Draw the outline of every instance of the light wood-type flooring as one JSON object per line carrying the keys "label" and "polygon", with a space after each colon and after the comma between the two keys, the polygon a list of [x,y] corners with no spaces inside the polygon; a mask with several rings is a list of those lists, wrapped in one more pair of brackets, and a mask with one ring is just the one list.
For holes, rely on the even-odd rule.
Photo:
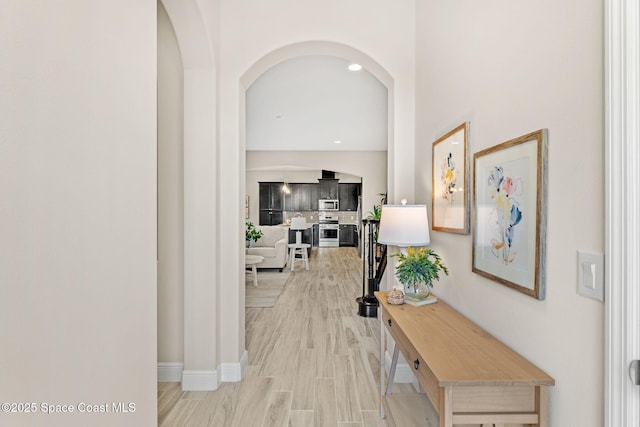
{"label": "light wood-type flooring", "polygon": [[[310,271],[304,271],[298,264],[285,289],[273,308],[246,308],[246,346],[249,357],[249,365],[244,379],[237,383],[223,383],[218,390],[209,392],[182,392],[178,383],[159,383],[158,388],[158,425],[163,426],[226,427],[281,426],[320,427],[329,426],[356,427],[387,426],[386,421],[379,418],[379,321],[373,318],[358,317],[355,299],[362,294],[362,263],[354,248],[314,248],[310,261]],[[408,384],[394,385],[396,393],[413,393],[413,387]]]}

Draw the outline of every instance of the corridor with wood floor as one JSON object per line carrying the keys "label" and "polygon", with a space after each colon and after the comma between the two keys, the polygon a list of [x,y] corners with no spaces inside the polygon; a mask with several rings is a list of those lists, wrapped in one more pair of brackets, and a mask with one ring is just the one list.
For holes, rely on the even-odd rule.
{"label": "corridor with wood floor", "polygon": [[[377,319],[358,317],[355,299],[362,294],[362,262],[354,248],[343,247],[339,248],[314,248],[310,260],[310,270],[296,268],[290,276],[282,293],[273,308],[246,308],[246,346],[249,357],[249,365],[242,383],[222,383],[218,390],[207,392],[182,392],[179,383],[158,383],[158,425],[163,426],[228,427],[279,426],[305,427],[346,426],[356,427],[387,426],[386,421],[379,418],[379,348],[379,324]],[[414,393],[411,384],[397,384],[393,391],[397,393]]]}

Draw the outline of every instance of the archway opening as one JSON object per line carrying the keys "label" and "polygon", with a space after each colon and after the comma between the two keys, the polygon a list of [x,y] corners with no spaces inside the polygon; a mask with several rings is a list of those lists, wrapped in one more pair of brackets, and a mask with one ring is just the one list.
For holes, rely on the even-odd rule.
{"label": "archway opening", "polygon": [[[363,198],[360,213],[366,215],[369,209],[380,200],[379,193],[387,193],[389,178],[392,174],[393,132],[393,79],[378,63],[364,53],[345,45],[329,42],[307,42],[287,46],[272,52],[259,60],[242,76],[240,94],[240,157],[246,160],[240,171],[245,190],[245,219],[256,224],[260,222],[259,186],[258,169],[265,172],[261,175],[264,180],[288,182],[306,181],[310,170],[315,170],[319,179],[321,170],[332,170],[360,178],[363,185]],[[297,145],[289,138],[283,140],[284,144],[262,147],[255,144],[257,131],[248,127],[257,113],[254,108],[252,91],[260,84],[263,77],[272,75],[274,70],[306,59],[311,60],[318,56],[323,56],[343,62],[345,68],[352,63],[359,63],[385,92],[383,114],[376,124],[383,120],[383,147],[372,150],[349,150],[323,149],[321,143],[336,143],[325,134],[315,139],[323,131],[317,131],[310,139],[314,140],[308,148]],[[268,126],[278,126],[288,119],[286,115],[267,108],[262,108],[269,111],[260,119],[269,120]],[[364,157],[371,156],[373,152],[384,152],[384,159],[372,161]],[[303,216],[313,219],[319,214],[312,209]],[[354,223],[358,221],[355,213],[347,215]],[[288,212],[286,206],[283,221],[287,221],[287,215],[298,211]],[[343,162],[339,162],[340,155],[344,157]],[[317,112],[314,106],[308,109]],[[373,170],[368,170],[368,165],[372,165]],[[245,294],[240,301],[245,301]]]}

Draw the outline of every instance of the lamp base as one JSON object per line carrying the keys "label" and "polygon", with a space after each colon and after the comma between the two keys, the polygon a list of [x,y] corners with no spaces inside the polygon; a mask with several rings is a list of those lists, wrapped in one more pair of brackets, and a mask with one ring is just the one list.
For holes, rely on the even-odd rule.
{"label": "lamp base", "polygon": [[358,315],[362,317],[377,317],[377,311],[379,304],[375,297],[362,296],[355,299],[358,304]]}

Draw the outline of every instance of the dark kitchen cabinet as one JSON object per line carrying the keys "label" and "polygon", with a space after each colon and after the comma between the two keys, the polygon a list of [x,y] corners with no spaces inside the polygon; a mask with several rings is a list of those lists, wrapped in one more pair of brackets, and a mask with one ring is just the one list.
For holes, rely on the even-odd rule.
{"label": "dark kitchen cabinet", "polygon": [[339,246],[356,246],[358,242],[356,225],[348,224],[341,224],[339,234]]}
{"label": "dark kitchen cabinet", "polygon": [[269,210],[267,209],[263,210],[261,209],[259,212],[259,225],[279,225],[283,223],[283,211]]}
{"label": "dark kitchen cabinet", "polygon": [[314,247],[318,247],[319,245],[319,224],[313,224],[313,228],[312,226],[313,232],[313,245]]}
{"label": "dark kitchen cabinet", "polygon": [[358,203],[358,198],[361,194],[361,183],[339,183],[338,187],[339,195],[339,211],[356,211]]}
{"label": "dark kitchen cabinet", "polygon": [[283,182],[261,182],[259,185],[259,225],[277,225],[283,223],[283,204],[284,197],[282,191]]}
{"label": "dark kitchen cabinet", "polygon": [[285,195],[284,202],[284,210],[291,212],[302,211],[308,211],[317,210],[318,206],[318,184],[312,183],[290,183],[289,187],[291,191],[290,194]]}
{"label": "dark kitchen cabinet", "polygon": [[284,195],[284,199],[283,204],[284,202],[283,210],[291,212],[291,211],[295,211],[299,210],[299,202],[298,198],[300,193],[298,187],[299,184],[289,183],[288,185],[290,192]]}
{"label": "dark kitchen cabinet", "polygon": [[319,199],[338,199],[339,194],[338,193],[338,179],[319,179]]}
{"label": "dark kitchen cabinet", "polygon": [[283,199],[284,199],[282,190],[283,182],[259,182],[259,206],[260,210],[266,209],[277,210],[283,210]]}
{"label": "dark kitchen cabinet", "polygon": [[308,195],[309,201],[309,211],[318,211],[319,188],[319,184],[315,183],[307,183],[309,184],[304,184]]}

